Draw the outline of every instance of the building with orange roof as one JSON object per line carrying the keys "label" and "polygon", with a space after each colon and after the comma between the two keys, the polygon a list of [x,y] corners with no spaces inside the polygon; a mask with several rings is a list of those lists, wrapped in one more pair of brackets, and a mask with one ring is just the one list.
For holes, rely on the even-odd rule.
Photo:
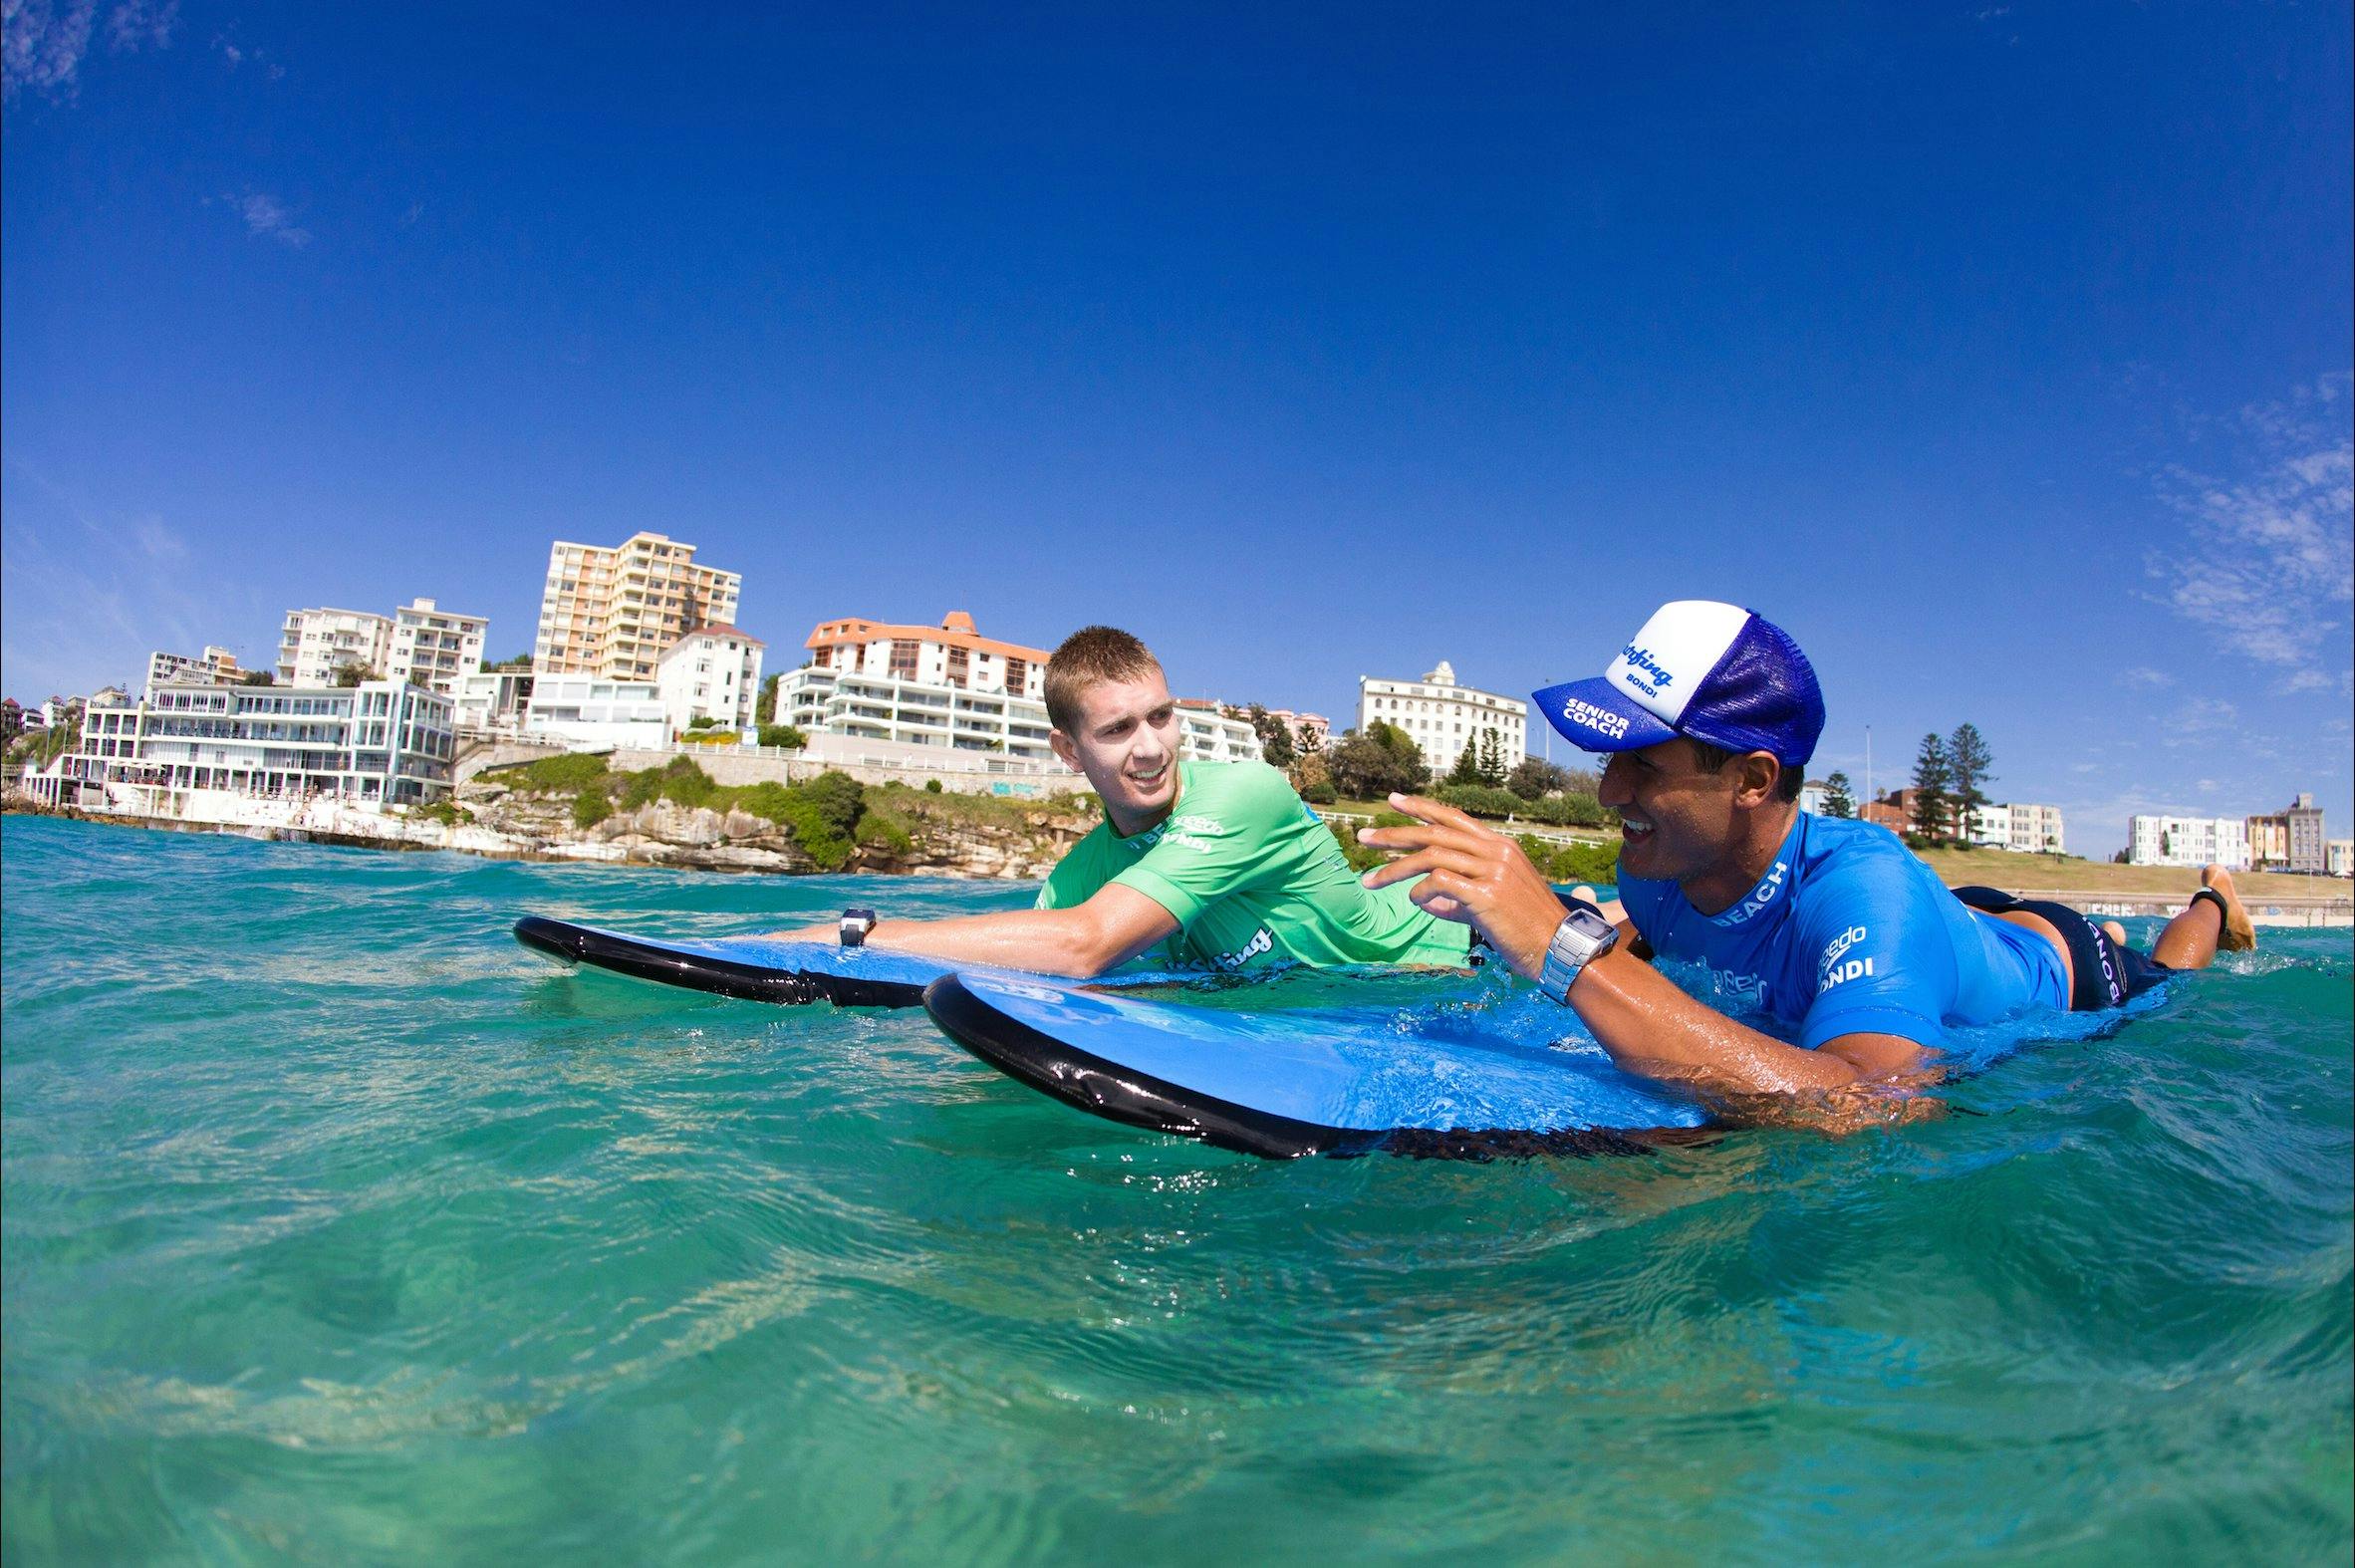
{"label": "building with orange roof", "polygon": [[[936,625],[895,624],[848,616],[820,622],[805,641],[811,660],[781,675],[772,719],[816,736],[842,736],[873,743],[879,760],[920,761],[925,749],[990,754],[988,765],[1069,775],[1052,753],[1042,687],[1049,650],[983,637],[968,612],[951,611]],[[1248,723],[1226,717],[1216,702],[1181,703],[1180,731],[1185,756],[1218,760],[1260,755]]]}

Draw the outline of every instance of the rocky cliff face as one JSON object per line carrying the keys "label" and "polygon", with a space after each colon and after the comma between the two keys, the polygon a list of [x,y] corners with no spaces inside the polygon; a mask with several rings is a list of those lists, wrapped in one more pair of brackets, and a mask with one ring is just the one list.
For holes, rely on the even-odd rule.
{"label": "rocky cliff face", "polygon": [[[471,783],[459,786],[454,799],[474,817],[473,826],[512,844],[515,853],[570,859],[594,859],[696,869],[814,875],[819,870],[786,827],[738,810],[724,812],[660,801],[615,814],[585,830],[574,825],[572,797],[518,793],[498,784]],[[968,822],[943,805],[934,816],[918,804],[906,822],[911,847],[862,843],[844,873],[931,875],[962,878],[1027,880],[1042,877],[1097,821],[1092,812],[1035,812],[1005,823]]]}

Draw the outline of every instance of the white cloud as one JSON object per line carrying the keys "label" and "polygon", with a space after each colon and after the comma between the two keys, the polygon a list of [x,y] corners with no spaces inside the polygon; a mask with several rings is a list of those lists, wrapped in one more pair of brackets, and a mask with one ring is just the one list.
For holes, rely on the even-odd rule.
{"label": "white cloud", "polygon": [[2244,754],[2252,754],[2258,745],[2247,733],[2234,703],[2219,698],[2194,696],[2187,699],[2160,723],[2163,746],[2170,748],[2213,745],[2224,738]]}
{"label": "white cloud", "polygon": [[2177,551],[2152,557],[2151,572],[2166,585],[2163,602],[2243,656],[2291,670],[2294,690],[2327,689],[2337,678],[2322,657],[2345,647],[2346,608],[2355,598],[2355,440],[2348,431],[2346,377],[2328,378],[2281,403],[2246,407],[2236,420],[2245,453],[2238,478],[2220,478],[2177,466],[2164,473],[2160,494],[2186,521],[2185,539]]}
{"label": "white cloud", "polygon": [[128,54],[145,46],[167,48],[178,23],[179,0],[122,0],[110,14],[107,31],[112,49]]}
{"label": "white cloud", "polygon": [[253,193],[241,198],[228,198],[237,208],[252,235],[271,238],[294,248],[307,246],[313,237],[310,231],[294,224],[284,205],[277,197],[264,193]]}
{"label": "white cloud", "polygon": [[2134,687],[2162,688],[2174,685],[2175,677],[2165,672],[2149,666],[2132,666],[2117,672],[2116,679],[2119,684]]}
{"label": "white cloud", "polygon": [[[54,101],[71,101],[78,91],[80,68],[89,50],[99,8],[96,0],[0,0],[0,97],[13,100],[21,91],[32,90]],[[114,53],[131,53],[147,47],[167,48],[178,23],[178,0],[120,0],[107,15],[105,36]]]}
{"label": "white cloud", "polygon": [[62,8],[48,0],[5,0],[0,5],[0,95],[11,99],[27,88],[54,99],[71,99],[76,89],[79,66],[88,46],[97,8],[95,0],[69,0]]}

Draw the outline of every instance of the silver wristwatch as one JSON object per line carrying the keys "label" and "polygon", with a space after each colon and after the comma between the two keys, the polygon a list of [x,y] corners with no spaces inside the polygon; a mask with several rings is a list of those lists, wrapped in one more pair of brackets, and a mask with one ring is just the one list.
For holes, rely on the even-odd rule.
{"label": "silver wristwatch", "polygon": [[1569,905],[1569,912],[1550,940],[1538,980],[1539,988],[1556,1002],[1567,1004],[1569,991],[1586,965],[1610,950],[1618,941],[1619,931],[1595,907],[1581,903]]}

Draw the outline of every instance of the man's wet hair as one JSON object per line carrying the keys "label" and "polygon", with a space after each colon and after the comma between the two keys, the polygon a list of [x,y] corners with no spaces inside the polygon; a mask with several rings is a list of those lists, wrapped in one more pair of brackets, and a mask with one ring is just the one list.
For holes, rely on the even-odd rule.
{"label": "man's wet hair", "polygon": [[[1714,775],[1720,772],[1733,757],[1748,755],[1748,751],[1738,752],[1688,737],[1691,741],[1697,767],[1701,771]],[[1776,799],[1794,803],[1800,798],[1805,782],[1805,768],[1783,764],[1777,758],[1779,771],[1775,793]]]}
{"label": "man's wet hair", "polygon": [[1103,626],[1088,626],[1068,636],[1051,654],[1044,676],[1044,702],[1053,728],[1076,735],[1082,722],[1081,702],[1086,689],[1102,681],[1139,679],[1162,668],[1157,658],[1139,639],[1125,631]]}

